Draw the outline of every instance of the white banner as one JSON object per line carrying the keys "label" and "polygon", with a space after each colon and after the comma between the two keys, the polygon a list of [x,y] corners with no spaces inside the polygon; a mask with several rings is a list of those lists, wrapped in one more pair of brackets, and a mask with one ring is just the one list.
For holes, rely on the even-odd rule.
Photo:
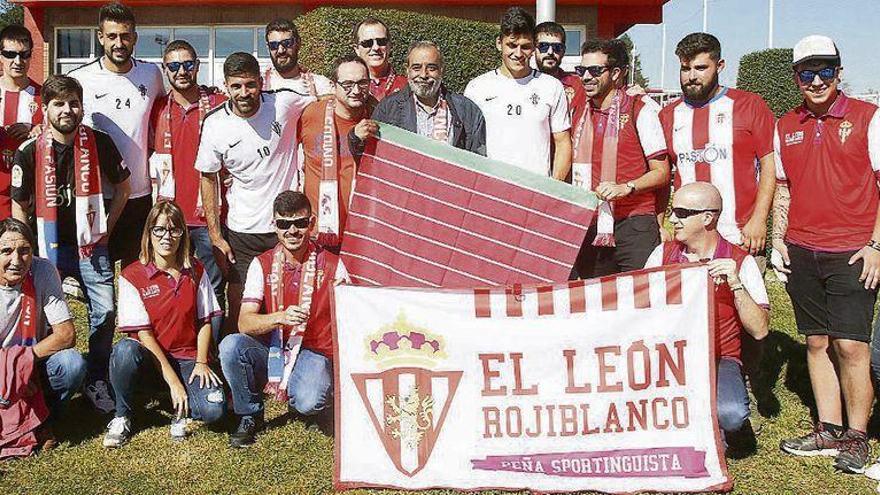
{"label": "white banner", "polygon": [[714,318],[711,283],[705,266],[678,266],[630,273],[620,276],[558,285],[466,290],[430,290],[339,286],[334,291],[334,312],[336,448],[335,485],[338,490],[356,487],[484,489],[530,489],[540,491],[596,490],[606,492],[729,490],[732,485],[727,473],[720,433],[715,419]]}

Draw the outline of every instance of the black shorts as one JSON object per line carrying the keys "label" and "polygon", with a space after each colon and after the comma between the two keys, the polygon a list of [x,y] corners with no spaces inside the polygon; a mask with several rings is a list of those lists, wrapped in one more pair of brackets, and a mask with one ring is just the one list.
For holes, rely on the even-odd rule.
{"label": "black shorts", "polygon": [[614,232],[615,242],[615,247],[596,247],[592,245],[597,233],[597,226],[593,225],[589,229],[582,245],[571,276],[583,279],[599,277],[634,270],[642,269],[653,251],[660,243],[659,228],[655,214],[633,216],[615,222]]}
{"label": "black shorts", "polygon": [[227,275],[229,283],[242,285],[245,283],[248,270],[253,259],[276,245],[278,241],[277,237],[275,233],[257,234],[241,233],[229,230],[227,232],[227,240],[233,252],[235,259],[235,264],[231,265],[230,269]]}
{"label": "black shorts", "polygon": [[128,200],[111,234],[109,241],[109,251],[112,263],[121,260],[123,268],[139,258],[141,241],[147,218],[152,207],[152,197],[148,195],[143,197]]}
{"label": "black shorts", "polygon": [[806,335],[827,335],[831,337],[870,343],[875,302],[877,290],[866,290],[859,280],[863,264],[862,260],[849,266],[848,261],[856,251],[842,252],[813,251],[793,244],[787,244],[791,264],[786,289],[790,296],[799,333]]}

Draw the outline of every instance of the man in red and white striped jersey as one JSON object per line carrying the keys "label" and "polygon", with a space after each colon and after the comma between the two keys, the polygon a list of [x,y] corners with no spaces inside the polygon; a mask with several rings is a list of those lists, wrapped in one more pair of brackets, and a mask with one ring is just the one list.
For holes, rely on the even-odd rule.
{"label": "man in red and white striped jersey", "polygon": [[719,85],[719,74],[725,67],[718,38],[706,33],[692,33],[682,39],[675,48],[681,64],[680,79],[683,97],[664,108],[661,117],[672,162],[676,169],[674,181],[676,189],[683,185],[697,181],[711,182],[721,192],[724,206],[718,229],[727,240],[746,249],[754,256],[763,252],[767,234],[766,225],[775,189],[773,147],[774,114],[758,94]]}
{"label": "man in red and white striped jersey", "polygon": [[386,24],[378,18],[367,17],[353,27],[352,38],[354,52],[366,63],[369,69],[371,82],[370,87],[370,94],[379,102],[387,96],[394,93],[407,86],[408,82],[405,76],[396,74],[390,62],[391,42],[390,32]]}
{"label": "man in red and white striped jersey", "polygon": [[0,65],[2,72],[0,79],[0,124],[6,133],[0,133],[0,219],[11,215],[10,190],[12,163],[16,149],[26,140],[33,126],[42,121],[42,112],[40,106],[40,86],[28,77],[28,72],[32,55],[33,41],[30,33],[24,26],[12,24],[0,31]]}
{"label": "man in red and white striped jersey", "polygon": [[[718,232],[719,219],[723,217],[722,199],[718,189],[708,183],[698,182],[683,186],[677,191],[673,200],[670,220],[674,229],[674,240],[658,246],[647,261],[646,268],[705,260],[716,283],[714,296],[716,329],[715,343],[717,364],[717,405],[719,426],[726,433],[741,431],[749,415],[749,399],[742,370],[744,358],[741,336],[748,335],[759,341],[767,336],[769,324],[769,301],[761,270],[753,257],[747,252],[724,239]],[[755,355],[748,355],[749,359],[755,359]]]}

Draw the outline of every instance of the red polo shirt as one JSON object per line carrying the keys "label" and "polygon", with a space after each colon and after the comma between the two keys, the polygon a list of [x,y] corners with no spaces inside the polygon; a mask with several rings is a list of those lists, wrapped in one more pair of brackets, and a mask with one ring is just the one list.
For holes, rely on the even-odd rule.
{"label": "red polo shirt", "polygon": [[[317,289],[314,293],[302,343],[302,347],[321,354],[331,359],[333,355],[332,344],[330,293],[334,284],[348,279],[347,272],[337,256],[326,250],[321,250],[317,257]],[[267,298],[271,295],[270,278],[274,248],[253,259],[249,268],[241,302],[259,303],[261,313],[268,313]],[[302,278],[302,264],[292,265],[285,262],[283,272],[286,300],[291,304],[299,304],[300,282]],[[269,333],[262,336],[264,342],[268,343]],[[307,256],[316,248],[311,244]]]}
{"label": "red polo shirt", "polygon": [[583,87],[583,83],[580,77],[576,74],[560,70],[555,75],[563,85],[569,105],[569,111],[572,118],[572,122],[577,122],[585,108],[587,97]]}
{"label": "red polo shirt", "polygon": [[[648,160],[660,157],[666,154],[666,144],[659,118],[660,106],[647,96],[631,97],[629,106],[622,105],[618,138],[617,163],[617,183],[622,184],[639,178],[648,171]],[[654,191],[644,191],[614,201],[614,218],[618,220],[638,215],[655,214],[656,196]],[[600,181],[604,137],[608,116],[608,110],[594,109],[592,116],[593,125],[592,172],[592,184],[597,185]]]}
{"label": "red polo shirt", "polygon": [[406,75],[395,74],[392,69],[390,73],[387,76],[376,79],[371,79],[369,92],[378,101],[394,93],[407,86],[408,82]]}
{"label": "red polo shirt", "polygon": [[777,180],[789,186],[791,197],[786,238],[788,242],[813,250],[843,252],[861,249],[872,236],[879,202],[877,179],[880,168],[880,116],[875,105],[862,101],[849,98],[840,92],[826,115],[816,116],[803,105],[783,116],[777,123],[775,137]]}
{"label": "red polo shirt", "polygon": [[[200,187],[200,173],[194,167],[201,133],[199,105],[198,101],[185,108],[175,101],[171,101],[171,130],[175,188],[175,200],[183,211],[187,225],[191,227],[201,227],[206,226],[205,218],[197,215],[196,211]],[[167,118],[165,112],[169,97],[166,93],[155,102],[151,114],[151,130],[158,129],[159,119]],[[211,108],[214,108],[226,101],[227,97],[213,88],[206,88]],[[158,149],[159,142],[164,137],[153,131],[153,149]]]}
{"label": "red polo shirt", "polygon": [[178,359],[194,360],[197,356],[197,337],[199,329],[214,316],[222,313],[213,291],[209,278],[200,262],[194,259],[194,268],[183,270],[177,280],[169,274],[156,268],[152,263],[145,265],[139,262],[132,263],[123,270],[118,282],[119,301],[118,308],[118,319],[119,331],[128,333],[130,337],[137,338],[137,330],[152,330],[162,349],[168,354]]}

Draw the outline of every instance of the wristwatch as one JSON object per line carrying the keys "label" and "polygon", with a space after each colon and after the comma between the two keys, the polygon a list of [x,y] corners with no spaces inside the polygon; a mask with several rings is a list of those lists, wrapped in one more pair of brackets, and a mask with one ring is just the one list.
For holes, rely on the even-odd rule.
{"label": "wristwatch", "polygon": [[636,191],[636,186],[633,181],[629,181],[625,184],[629,189],[628,195],[630,195]]}
{"label": "wristwatch", "polygon": [[880,251],[880,242],[878,242],[872,239],[871,239],[867,242],[866,246],[878,251]]}

